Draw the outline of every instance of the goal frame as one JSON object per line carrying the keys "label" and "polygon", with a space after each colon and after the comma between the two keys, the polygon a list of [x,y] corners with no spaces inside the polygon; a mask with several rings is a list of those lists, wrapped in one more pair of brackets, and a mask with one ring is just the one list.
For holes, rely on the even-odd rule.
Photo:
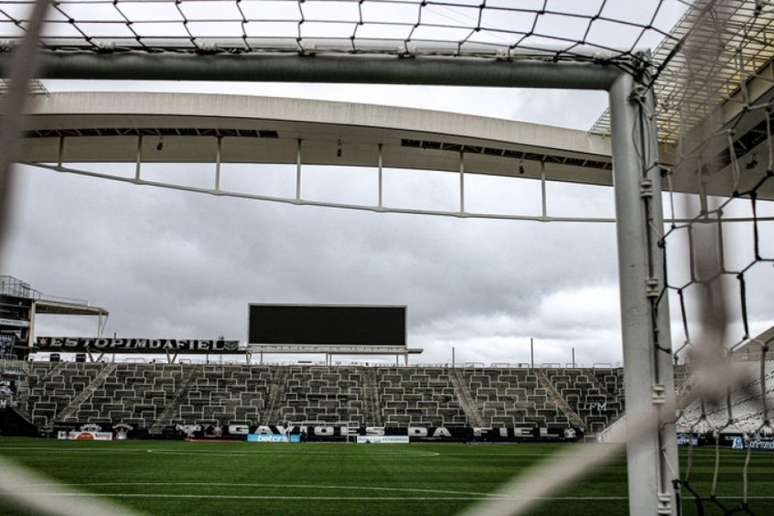
{"label": "goal frame", "polygon": [[[134,51],[103,54],[85,51],[63,52],[40,50],[40,70],[36,77],[56,79],[156,80],[289,82],[395,84],[602,90],[609,94],[615,199],[626,409],[653,423],[647,430],[629,428],[639,439],[627,439],[627,464],[630,514],[677,514],[675,479],[679,479],[674,414],[667,414],[667,408],[675,406],[671,353],[668,299],[663,294],[665,283],[662,252],[658,249],[656,228],[663,228],[663,211],[661,203],[661,172],[656,156],[642,156],[638,149],[649,148],[657,153],[657,138],[653,110],[642,109],[654,105],[652,88],[648,88],[646,75],[633,76],[637,63],[626,66],[593,62],[522,60],[488,60],[450,56],[401,58],[361,55],[194,55],[165,52],[151,54]],[[0,77],[9,77],[13,51],[0,55]]]}

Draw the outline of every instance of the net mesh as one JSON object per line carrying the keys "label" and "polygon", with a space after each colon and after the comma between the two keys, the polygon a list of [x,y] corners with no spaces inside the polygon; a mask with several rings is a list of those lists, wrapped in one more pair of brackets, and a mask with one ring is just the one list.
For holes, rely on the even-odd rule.
{"label": "net mesh", "polygon": [[[44,48],[59,51],[220,53],[238,54],[259,52],[312,54],[323,53],[380,54],[408,57],[450,56],[503,59],[595,61],[634,70],[648,67],[659,100],[658,121],[661,140],[675,142],[684,123],[696,124],[710,113],[718,96],[730,99],[744,81],[759,72],[773,57],[774,10],[768,0],[751,0],[730,2],[670,0],[646,0],[635,6],[612,0],[571,1],[565,0],[528,0],[520,3],[502,0],[135,0],[58,0],[49,11],[41,43]],[[0,50],[12,48],[24,35],[34,0],[1,0],[0,5]],[[683,44],[702,46],[720,44],[722,52],[699,52],[690,63],[686,62]],[[593,127],[592,132],[609,133],[609,115],[605,112]],[[656,48],[652,56],[643,56],[641,48]]]}
{"label": "net mesh", "polygon": [[[658,239],[667,267],[662,299],[671,298],[674,351],[676,385],[681,399],[690,400],[678,414],[676,424],[680,443],[689,447],[677,486],[681,490],[683,506],[702,514],[766,514],[766,502],[749,498],[748,481],[755,464],[770,458],[753,455],[752,449],[770,447],[772,435],[768,408],[774,400],[774,363],[767,361],[774,331],[768,330],[756,336],[754,330],[773,323],[755,287],[772,281],[771,227],[760,219],[771,203],[762,200],[774,181],[774,141],[772,137],[772,115],[771,32],[771,5],[763,2],[711,2],[691,16],[691,26],[677,46],[657,49],[672,56],[661,72],[669,74],[671,66],[680,69],[682,76],[674,80],[657,78],[653,86],[660,100],[657,112],[661,138],[675,143],[673,164],[662,172],[668,185],[680,180],[693,183],[699,195],[683,196],[670,192],[666,213],[685,222],[671,224]],[[743,462],[720,453],[721,446],[746,449]],[[747,219],[742,225],[728,222],[732,213]],[[739,478],[731,478],[731,471],[739,471]]]}
{"label": "net mesh", "polygon": [[[771,237],[771,228],[760,221],[761,203],[758,192],[774,181],[772,154],[772,100],[745,103],[743,110],[745,115],[722,127],[682,156],[678,166],[692,169],[700,182],[703,175],[722,173],[729,176],[730,189],[725,197],[700,194],[698,199],[678,201],[670,194],[672,211],[677,204],[694,211],[687,222],[670,226],[659,242],[669,256],[667,289],[678,312],[676,326],[682,342],[675,350],[674,357],[678,364],[676,378],[681,393],[685,395],[698,388],[698,398],[679,414],[676,426],[689,446],[688,460],[682,472],[681,486],[699,510],[717,509],[723,514],[744,513],[762,514],[748,498],[747,479],[755,460],[768,461],[769,457],[751,457],[752,449],[769,447],[774,430],[770,425],[769,408],[774,400],[774,362],[770,361],[769,345],[774,341],[774,331],[768,330],[755,337],[750,329],[770,322],[762,312],[766,310],[749,290],[761,281],[771,284],[773,255],[767,251],[766,243]],[[748,449],[739,482],[721,484],[723,465],[718,448],[730,446]],[[765,128],[753,150],[740,148],[734,138],[735,131],[742,120],[761,120]],[[695,480],[694,449],[700,442],[714,445],[710,483]],[[707,389],[707,371],[700,370],[709,352],[721,365],[718,369],[729,379]],[[740,225],[726,223],[729,213],[745,207],[750,222]],[[739,485],[739,504],[732,506],[721,498],[733,484]],[[718,142],[726,142],[724,151],[730,159],[718,162]],[[740,178],[753,175],[752,187],[739,189]],[[746,161],[738,157],[742,151],[750,151]],[[714,306],[702,308],[707,302]]]}
{"label": "net mesh", "polygon": [[[675,423],[690,446],[681,471],[682,504],[695,506],[701,512],[762,514],[764,510],[748,497],[747,481],[756,462],[771,459],[753,455],[753,448],[773,441],[768,409],[774,401],[774,366],[767,359],[774,332],[757,333],[756,328],[774,323],[766,318],[754,285],[771,281],[774,252],[768,243],[772,232],[764,220],[774,188],[773,112],[774,5],[768,0],[715,1],[649,0],[641,2],[535,0],[521,2],[486,0],[296,0],[288,1],[232,0],[187,1],[175,0],[63,0],[52,4],[40,43],[48,52],[127,52],[208,54],[295,53],[380,54],[402,58],[446,57],[503,60],[588,61],[619,67],[638,76],[637,102],[648,123],[657,124],[662,153],[659,163],[654,146],[640,146],[644,177],[657,165],[672,193],[677,185],[689,185],[699,196],[667,195],[667,215],[678,221],[667,227],[651,227],[651,234],[666,264],[666,283],[653,299],[653,331],[658,353],[671,353],[677,364],[676,387],[686,402]],[[0,53],[16,47],[26,33],[33,0],[0,1]],[[727,482],[720,448],[728,438],[746,451],[739,479]],[[657,317],[670,299],[675,348],[660,339]],[[696,464],[708,448],[698,449],[699,442],[711,442],[708,474],[698,474]],[[609,116],[605,112],[591,131],[609,133]],[[656,96],[655,106],[646,101],[649,90]],[[729,221],[743,212],[748,222]]]}
{"label": "net mesh", "polygon": [[[64,0],[53,3],[42,45],[62,49],[125,50],[240,53],[264,51],[313,53],[317,52],[380,53],[410,56],[425,54],[498,57],[539,56],[550,59],[596,59],[615,61],[633,57],[637,48],[665,38],[679,40],[669,32],[673,19],[667,11],[681,9],[681,2],[658,1],[637,16],[618,2],[601,0],[579,3],[560,0],[531,0],[517,3],[499,0],[291,0],[287,1],[231,0],[188,1],[174,0]],[[15,39],[23,34],[31,0],[0,1],[0,14],[4,19],[0,38]]]}

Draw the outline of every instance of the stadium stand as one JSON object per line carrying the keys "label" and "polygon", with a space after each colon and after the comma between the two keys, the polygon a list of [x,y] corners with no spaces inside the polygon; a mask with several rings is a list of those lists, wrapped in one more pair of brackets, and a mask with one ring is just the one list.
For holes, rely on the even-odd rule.
{"label": "stadium stand", "polygon": [[537,426],[544,426],[552,424],[568,424],[569,420],[555,404],[549,401],[547,390],[541,386],[536,370],[524,369],[508,369],[493,368],[481,369],[463,370],[462,374],[473,397],[480,411],[483,423],[487,426],[526,424]]}
{"label": "stadium stand", "polygon": [[[678,425],[678,431],[683,432],[710,433],[715,432],[738,433],[754,433],[762,429],[770,433],[772,429],[764,411],[765,407],[771,407],[774,400],[774,363],[770,361],[764,362],[763,379],[765,392],[762,392],[760,362],[756,361],[739,362],[739,373],[745,380],[731,394],[728,399],[724,398],[715,404],[705,401],[696,401],[685,409]],[[688,367],[680,367],[675,370],[676,379],[681,378],[680,391],[686,391],[692,388],[691,382],[687,381],[690,371]],[[765,406],[761,401],[765,400]]]}
{"label": "stadium stand", "polygon": [[[350,422],[365,426],[459,426],[488,427],[526,425],[535,427],[572,426],[583,428],[587,434],[597,434],[624,414],[623,375],[621,368],[529,368],[365,367],[359,366],[101,363],[3,361],[3,382],[10,387],[3,390],[4,404],[43,431],[65,423],[128,424],[158,435],[165,427],[188,424],[278,424],[295,421]],[[750,379],[732,398],[732,422],[725,405],[713,407],[694,404],[686,409],[680,431],[754,431],[761,425],[761,408],[754,402],[761,388],[758,362],[752,361],[741,364]],[[676,366],[677,390],[690,389],[688,367]],[[766,362],[766,385],[774,385],[774,363]],[[774,391],[768,391],[769,404],[774,403]]]}
{"label": "stadium stand", "polygon": [[609,391],[600,383],[594,371],[582,369],[546,369],[545,374],[549,382],[559,393],[562,399],[566,401],[575,414],[581,417],[587,430],[593,433],[603,430],[623,413],[623,402],[622,385],[620,390]]}
{"label": "stadium stand", "polygon": [[377,373],[382,412],[385,426],[404,426],[413,425],[444,426],[467,425],[468,421],[451,381],[449,369],[437,368],[419,367],[417,368],[378,368]]}
{"label": "stadium stand", "polygon": [[325,422],[349,421],[359,423],[362,427],[370,423],[365,406],[364,381],[365,368],[347,367],[314,367],[292,366],[287,369],[286,382],[281,394],[278,412],[278,420],[270,421],[300,421],[307,420]]}

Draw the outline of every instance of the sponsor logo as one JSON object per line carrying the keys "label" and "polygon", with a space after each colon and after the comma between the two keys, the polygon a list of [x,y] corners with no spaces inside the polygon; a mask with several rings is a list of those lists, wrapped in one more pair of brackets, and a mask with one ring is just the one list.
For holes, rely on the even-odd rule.
{"label": "sponsor logo", "polygon": [[357,436],[356,442],[359,444],[408,444],[410,440],[409,436],[395,436],[373,435],[366,435],[364,436]]}
{"label": "sponsor logo", "polygon": [[183,425],[176,425],[175,430],[183,433],[187,438],[195,437],[196,433],[201,433],[202,429],[201,425],[195,424],[185,424]]}
{"label": "sponsor logo", "polygon": [[774,440],[768,439],[753,439],[748,442],[747,445],[750,449],[769,450],[774,450]]}
{"label": "sponsor logo", "polygon": [[698,437],[692,435],[682,434],[678,434],[677,437],[676,442],[678,446],[699,446],[699,441]]}
{"label": "sponsor logo", "polygon": [[290,438],[286,435],[270,434],[272,435],[262,434],[247,434],[247,442],[266,442],[275,443],[286,442],[290,442]]}
{"label": "sponsor logo", "polygon": [[112,432],[88,431],[79,431],[74,430],[70,431],[58,431],[57,438],[61,440],[86,441],[110,441],[114,438]]}
{"label": "sponsor logo", "polygon": [[124,423],[120,423],[112,427],[113,431],[115,435],[115,440],[127,440],[129,433],[134,429],[131,425]]}
{"label": "sponsor logo", "polygon": [[208,425],[204,430],[204,437],[209,438],[219,438],[223,436],[223,427],[219,425],[215,424],[216,425]]}

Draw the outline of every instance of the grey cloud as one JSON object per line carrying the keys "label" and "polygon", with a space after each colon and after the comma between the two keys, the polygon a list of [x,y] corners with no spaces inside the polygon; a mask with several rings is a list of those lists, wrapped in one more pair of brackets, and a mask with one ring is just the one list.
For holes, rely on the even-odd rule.
{"label": "grey cloud", "polygon": [[[612,225],[557,224],[474,220],[354,212],[219,198],[94,180],[21,168],[12,237],[6,250],[7,271],[50,293],[85,298],[112,310],[108,332],[149,337],[245,337],[246,305],[250,302],[368,303],[408,304],[411,344],[426,348],[424,362],[447,361],[453,345],[463,361],[518,361],[528,359],[528,336],[537,337],[541,362],[567,362],[573,346],[584,363],[620,361],[620,325],[618,312],[615,231]],[[587,128],[604,108],[605,95],[572,92],[390,87],[209,84],[175,84],[176,90],[257,93],[379,102],[501,116]],[[557,213],[611,214],[611,191],[553,186],[548,208]],[[441,181],[422,188],[422,178],[397,174],[390,189],[390,202],[419,202],[415,191],[441,202],[455,202],[453,184]],[[499,183],[473,182],[481,205],[494,198],[500,206],[536,206],[530,186],[504,190]],[[771,269],[752,273],[751,304],[756,326],[770,321]],[[344,195],[366,199],[374,186],[365,181],[334,187],[322,180],[305,183],[305,195]],[[81,321],[44,320],[40,333],[91,331]],[[168,89],[170,84],[89,84],[89,88]],[[281,173],[263,187],[284,184]],[[84,87],[56,82],[54,86]]]}

